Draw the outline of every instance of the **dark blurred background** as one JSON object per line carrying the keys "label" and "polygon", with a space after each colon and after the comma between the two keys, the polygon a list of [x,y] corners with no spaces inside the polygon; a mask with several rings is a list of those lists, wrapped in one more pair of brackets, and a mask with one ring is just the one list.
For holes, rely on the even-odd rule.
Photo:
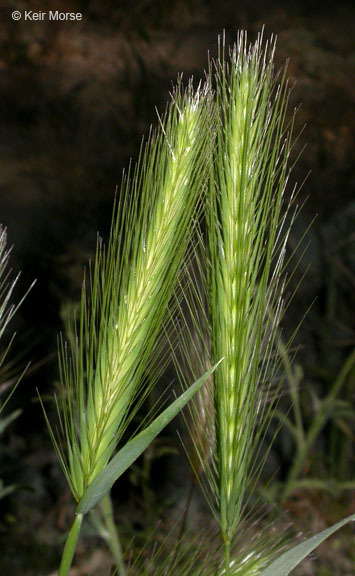
{"label": "dark blurred background", "polygon": [[[169,0],[67,0],[1,1],[0,11],[0,221],[8,230],[9,245],[14,245],[11,261],[14,272],[22,271],[18,289],[19,297],[36,277],[37,282],[10,328],[19,332],[12,354],[25,354],[18,364],[31,360],[34,368],[14,397],[9,411],[22,407],[23,413],[1,439],[0,475],[6,484],[22,484],[25,489],[1,502],[0,535],[4,540],[4,574],[46,574],[55,569],[59,549],[45,533],[67,529],[66,514],[68,495],[49,440],[36,395],[36,387],[44,397],[53,391],[57,377],[55,354],[57,334],[68,309],[79,299],[83,267],[94,252],[97,230],[105,236],[108,231],[115,188],[120,182],[123,168],[138,155],[141,138],[156,121],[155,107],[162,112],[178,73],[200,80],[207,65],[207,52],[216,56],[218,35],[225,29],[227,41],[233,43],[238,29],[247,29],[251,42],[264,25],[266,38],[275,33],[278,38],[276,61],[280,66],[289,58],[289,77],[293,86],[290,113],[301,104],[296,117],[296,134],[307,124],[295,147],[295,156],[307,145],[295,168],[290,185],[302,182],[311,171],[300,193],[300,201],[308,199],[289,239],[294,247],[312,223],[307,236],[309,246],[295,276],[294,283],[310,268],[290,307],[284,331],[290,336],[309,306],[313,304],[299,332],[297,362],[302,371],[301,390],[313,389],[317,399],[327,395],[354,343],[355,234],[354,157],[354,66],[355,8],[352,2],[248,0]],[[324,478],[336,478],[341,465],[344,482],[351,477],[351,426],[346,419],[343,432],[326,428],[317,449],[327,456],[322,463]],[[12,10],[51,10],[83,13],[82,22],[12,21]],[[275,450],[275,463],[282,481],[292,458],[292,443],[286,441]],[[31,550],[39,548],[43,558],[48,555],[48,570],[31,559]],[[347,402],[353,397],[350,380],[342,391]],[[29,536],[30,525],[41,535],[38,543],[34,535]],[[161,482],[170,476],[167,471],[159,473]],[[341,501],[345,494],[339,490],[335,495]],[[341,462],[332,458],[344,451]],[[22,553],[16,557],[16,547],[21,545]],[[347,493],[344,506],[351,506]]]}

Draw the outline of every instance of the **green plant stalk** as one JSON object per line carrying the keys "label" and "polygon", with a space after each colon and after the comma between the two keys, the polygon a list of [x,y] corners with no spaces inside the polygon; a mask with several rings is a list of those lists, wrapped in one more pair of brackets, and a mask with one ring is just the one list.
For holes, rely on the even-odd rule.
{"label": "green plant stalk", "polygon": [[[219,363],[214,366],[196,381],[167,408],[148,426],[127,443],[114,457],[110,462],[98,475],[89,486],[77,508],[77,514],[81,516],[91,511],[94,506],[101,501],[103,497],[107,494],[114,483],[144,451],[155,438],[176,415],[183,409],[186,404],[208,379],[217,367]],[[76,542],[71,537],[69,549],[72,553],[70,556],[66,552],[67,564],[72,560]]]}
{"label": "green plant stalk", "polygon": [[349,420],[345,415],[343,416],[336,413],[331,419],[329,434],[329,475],[333,478],[337,479],[338,484],[341,485],[345,483],[353,476],[352,471],[352,450],[354,443],[354,430],[351,424],[351,420],[354,420],[355,416],[354,406],[352,401],[354,392],[355,382],[355,366],[353,366],[349,375],[345,386],[342,391],[341,400],[349,404]]}
{"label": "green plant stalk", "polygon": [[296,479],[293,484],[293,489],[312,489],[321,490],[329,493],[331,497],[338,498],[342,492],[347,491],[351,491],[355,489],[355,481],[341,481],[330,479],[324,479],[313,477],[306,478]]}
{"label": "green plant stalk", "polygon": [[103,521],[107,531],[107,542],[110,548],[118,570],[118,576],[127,576],[122,549],[118,532],[114,519],[112,501],[110,493],[109,491],[103,498],[100,503],[100,507],[103,517]]}
{"label": "green plant stalk", "polygon": [[292,401],[292,408],[294,412],[295,422],[295,429],[298,449],[302,450],[304,445],[305,439],[304,427],[303,422],[298,390],[299,388],[299,383],[296,378],[292,368],[287,347],[280,338],[279,347],[279,352],[284,366],[286,379],[289,385],[291,399]]}
{"label": "green plant stalk", "polygon": [[72,527],[67,537],[63,552],[62,557],[61,563],[59,569],[58,576],[67,576],[69,572],[74,555],[82,523],[83,518],[83,514],[76,514]]}
{"label": "green plant stalk", "polygon": [[230,576],[230,553],[231,543],[230,539],[227,539],[225,542],[225,576]]}
{"label": "green plant stalk", "polygon": [[300,450],[299,448],[288,476],[286,484],[282,495],[281,502],[284,503],[293,491],[294,485],[302,471],[305,461],[308,456],[310,450],[319,434],[326,422],[333,407],[333,403],[345,381],[355,362],[355,349],[347,359],[343,366],[328,395],[322,402],[321,408],[316,415],[309,430],[306,433],[304,442]]}

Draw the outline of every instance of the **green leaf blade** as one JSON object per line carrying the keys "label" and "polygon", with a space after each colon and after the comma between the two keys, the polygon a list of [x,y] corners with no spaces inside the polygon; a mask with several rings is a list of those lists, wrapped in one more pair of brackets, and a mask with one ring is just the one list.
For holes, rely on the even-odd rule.
{"label": "green leaf blade", "polygon": [[202,386],[218,366],[220,362],[218,362],[200,378],[193,384],[166,409],[143,431],[125,445],[104,469],[97,475],[88,488],[79,503],[77,509],[77,514],[85,514],[94,507],[111,488],[115,482],[144,451],[155,438],[180,411],[193,396]]}
{"label": "green leaf blade", "polygon": [[269,565],[265,570],[261,572],[260,576],[286,576],[295,568],[299,565],[301,561],[320,545],[321,543],[338,530],[350,522],[355,521],[355,514],[353,514],[340,521],[332,526],[309,538],[305,541],[297,545],[283,554]]}

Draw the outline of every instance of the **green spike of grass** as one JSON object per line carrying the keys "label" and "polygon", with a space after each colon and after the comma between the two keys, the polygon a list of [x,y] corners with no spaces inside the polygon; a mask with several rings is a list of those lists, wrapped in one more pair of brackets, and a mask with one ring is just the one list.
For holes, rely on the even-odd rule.
{"label": "green spike of grass", "polygon": [[108,461],[132,414],[130,410],[140,390],[139,383],[171,294],[177,271],[187,246],[206,175],[205,164],[209,161],[211,108],[207,88],[199,88],[196,94],[190,85],[187,90],[177,89],[164,117],[160,121],[160,127],[142,149],[139,163],[131,179],[129,174],[123,180],[113,219],[109,244],[106,253],[99,239],[94,266],[90,266],[89,281],[84,281],[79,322],[69,358],[64,344],[60,346],[61,379],[67,391],[63,397],[64,426],[69,452],[69,460],[64,472],[69,475],[75,498],[79,500],[86,488]]}
{"label": "green spike of grass", "polygon": [[[62,391],[60,409],[60,425],[64,434],[64,448],[50,427],[50,432],[64,472],[76,500],[80,501],[94,481],[105,469],[129,422],[149,391],[149,386],[142,388],[143,375],[170,299],[181,263],[191,238],[194,223],[199,211],[208,173],[207,167],[211,159],[213,108],[208,84],[194,91],[191,82],[184,91],[180,82],[163,117],[159,119],[159,126],[141,149],[139,161],[134,171],[123,177],[121,189],[116,201],[107,250],[104,249],[102,239],[98,240],[95,260],[83,284],[79,317],[71,329],[70,350],[61,337],[59,345],[59,360]],[[60,576],[66,575],[77,540],[72,539],[66,546],[59,572]]]}
{"label": "green spike of grass", "polygon": [[[211,259],[208,282],[210,298],[210,318],[212,330],[212,356],[225,355],[226,361],[214,377],[218,455],[219,512],[222,532],[226,543],[230,541],[240,521],[254,442],[256,420],[261,413],[259,387],[260,379],[268,380],[268,359],[274,350],[275,331],[280,315],[280,299],[282,291],[279,279],[282,268],[283,252],[272,276],[271,266],[275,256],[275,247],[283,195],[288,175],[287,164],[291,140],[285,138],[285,114],[287,102],[287,84],[283,76],[276,80],[273,68],[274,43],[263,45],[261,34],[255,44],[249,47],[245,36],[241,34],[228,59],[224,55],[224,45],[220,49],[220,54],[216,66],[217,104],[221,119],[218,127],[215,169],[210,187],[209,247]],[[266,311],[271,308],[272,323],[268,322]],[[263,351],[264,334],[268,334],[268,344]]]}
{"label": "green spike of grass", "polygon": [[[248,45],[246,36],[242,32],[231,52],[226,54],[224,39],[220,42],[218,59],[209,67],[215,74],[217,113],[217,139],[207,201],[207,246],[196,251],[196,264],[207,294],[207,310],[196,279],[190,274],[190,285],[195,288],[185,291],[189,310],[181,313],[185,318],[182,350],[186,358],[187,372],[199,371],[201,364],[211,365],[215,358],[226,357],[208,390],[213,395],[214,417],[209,416],[209,427],[202,421],[211,404],[210,397],[203,410],[197,405],[204,398],[195,396],[188,421],[194,449],[190,452],[190,460],[196,460],[195,451],[206,474],[201,480],[203,490],[220,527],[225,544],[225,575],[229,574],[232,540],[240,524],[252,483],[259,476],[264,457],[257,463],[261,442],[270,422],[277,393],[276,377],[279,382],[278,329],[284,310],[283,297],[286,281],[284,277],[285,251],[289,228],[285,215],[291,207],[283,198],[290,172],[289,161],[293,121],[287,124],[286,117],[289,90],[284,70],[277,74],[274,69],[275,40],[264,43],[261,33],[254,45]],[[192,345],[196,338],[208,342]],[[208,453],[214,454],[211,460],[206,462]],[[214,439],[208,438],[215,430]],[[211,450],[205,450],[208,442]]]}

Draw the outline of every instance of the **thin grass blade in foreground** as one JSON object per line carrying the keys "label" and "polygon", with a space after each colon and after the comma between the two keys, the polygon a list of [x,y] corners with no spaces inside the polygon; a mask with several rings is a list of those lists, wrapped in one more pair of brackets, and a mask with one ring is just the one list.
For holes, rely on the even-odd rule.
{"label": "thin grass blade in foreground", "polygon": [[91,510],[95,504],[101,500],[106,493],[110,490],[114,483],[144,451],[154,439],[181,410],[194,395],[199,392],[204,383],[208,380],[217,367],[219,363],[216,364],[193,384],[159,415],[154,420],[154,421],[132,439],[114,456],[110,462],[95,478],[91,483],[79,503],[77,509],[77,514],[84,514]]}
{"label": "thin grass blade in foreground", "polygon": [[260,574],[260,576],[288,576],[302,561],[307,556],[314,550],[324,541],[334,533],[346,525],[351,522],[355,522],[355,514],[354,514],[347,517],[330,527],[300,543],[285,552],[277,558],[264,570]]}
{"label": "thin grass blade in foreground", "polygon": [[[96,477],[103,472],[134,413],[144,400],[149,389],[142,389],[142,377],[170,298],[181,262],[188,244],[206,180],[207,166],[211,156],[211,119],[212,111],[208,87],[198,89],[195,94],[191,83],[185,92],[180,85],[175,93],[159,128],[151,137],[143,150],[134,174],[123,179],[119,200],[113,216],[111,233],[107,250],[98,242],[95,264],[91,270],[88,285],[84,281],[79,320],[76,337],[72,343],[70,355],[66,343],[60,342],[60,375],[63,389],[59,414],[62,431],[65,437],[67,456],[52,432],[61,464],[75,499],[80,501]],[[70,542],[65,551],[60,576],[67,574],[73,555],[81,521],[81,514],[77,515]]]}

